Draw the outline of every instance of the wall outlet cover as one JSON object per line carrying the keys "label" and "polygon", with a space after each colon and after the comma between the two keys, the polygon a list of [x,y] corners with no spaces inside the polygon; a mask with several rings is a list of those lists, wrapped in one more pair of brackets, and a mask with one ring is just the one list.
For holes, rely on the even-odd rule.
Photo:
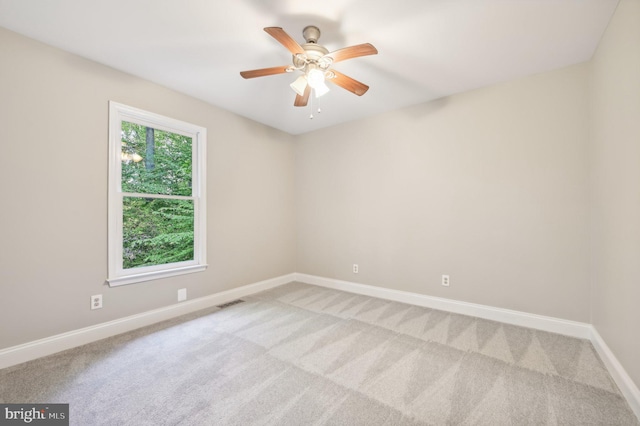
{"label": "wall outlet cover", "polygon": [[91,310],[100,309],[103,307],[102,293],[98,295],[92,295],[90,304]]}
{"label": "wall outlet cover", "polygon": [[183,288],[178,290],[178,301],[183,301],[187,300],[187,289],[185,288]]}

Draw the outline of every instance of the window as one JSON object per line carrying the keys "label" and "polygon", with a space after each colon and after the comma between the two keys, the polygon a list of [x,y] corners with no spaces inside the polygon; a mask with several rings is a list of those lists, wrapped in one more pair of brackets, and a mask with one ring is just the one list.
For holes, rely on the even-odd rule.
{"label": "window", "polygon": [[205,169],[206,129],[198,126],[116,103],[110,101],[109,130],[109,174],[108,281],[111,286],[128,284],[181,274],[201,271],[206,268],[206,212]]}

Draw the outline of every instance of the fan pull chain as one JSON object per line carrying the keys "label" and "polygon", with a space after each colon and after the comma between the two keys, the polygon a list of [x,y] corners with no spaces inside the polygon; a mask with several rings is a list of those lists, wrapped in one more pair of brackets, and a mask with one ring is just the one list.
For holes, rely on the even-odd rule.
{"label": "fan pull chain", "polygon": [[315,89],[313,89],[313,93],[310,95],[311,101],[309,104],[311,109],[311,112],[309,118],[311,121],[314,117],[313,112],[314,107],[314,103],[316,99],[315,93]]}

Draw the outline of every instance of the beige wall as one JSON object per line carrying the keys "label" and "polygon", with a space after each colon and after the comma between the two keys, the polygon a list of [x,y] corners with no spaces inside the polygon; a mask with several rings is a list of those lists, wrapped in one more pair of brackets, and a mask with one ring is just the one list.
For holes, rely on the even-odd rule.
{"label": "beige wall", "polygon": [[[296,200],[298,225],[297,268],[299,272],[579,321],[589,322],[588,253],[588,179],[587,168],[588,66],[583,64],[401,110],[301,136],[296,144]],[[449,289],[440,285],[441,274],[450,274],[451,282]],[[352,263],[359,264],[360,274],[352,274]]]}
{"label": "beige wall", "polygon": [[[0,193],[2,197],[0,214],[0,349],[14,345],[176,303],[178,288],[187,287],[189,298],[195,298],[295,271],[294,202],[294,150],[293,137],[159,86],[36,42],[0,28]],[[208,268],[206,272],[133,285],[111,288],[105,285],[107,262],[107,200],[108,100],[115,101],[204,126],[208,129]],[[104,309],[89,311],[89,295],[104,294]]]}
{"label": "beige wall", "polygon": [[636,384],[640,387],[640,310],[638,306],[640,302],[640,46],[640,0],[622,0],[600,44],[592,63],[591,93],[592,97],[590,162],[593,218],[592,225],[592,322],[598,331]]}

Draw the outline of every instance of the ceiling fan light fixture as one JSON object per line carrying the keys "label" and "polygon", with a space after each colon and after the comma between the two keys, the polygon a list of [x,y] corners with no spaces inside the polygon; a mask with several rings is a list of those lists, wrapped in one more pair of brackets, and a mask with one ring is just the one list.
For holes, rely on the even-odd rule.
{"label": "ceiling fan light fixture", "polygon": [[320,85],[324,85],[325,78],[324,74],[325,73],[320,70],[316,68],[313,68],[308,71],[307,76],[308,83],[312,88],[317,89]]}
{"label": "ceiling fan light fixture", "polygon": [[307,79],[305,75],[300,75],[294,82],[290,84],[290,86],[298,95],[303,96],[307,85]]}
{"label": "ceiling fan light fixture", "polygon": [[307,76],[307,80],[310,87],[314,89],[316,97],[319,97],[329,92],[329,89],[325,82],[325,72],[322,71],[316,68],[313,68],[308,71]]}

